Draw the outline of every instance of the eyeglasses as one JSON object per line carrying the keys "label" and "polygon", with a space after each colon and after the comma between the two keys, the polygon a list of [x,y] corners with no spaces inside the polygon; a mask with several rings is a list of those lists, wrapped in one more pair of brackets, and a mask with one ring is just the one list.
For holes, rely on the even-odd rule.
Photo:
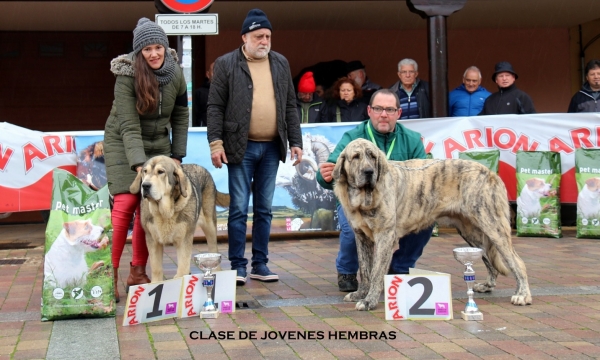
{"label": "eyeglasses", "polygon": [[413,70],[414,71],[399,71],[399,74],[407,76],[411,76],[415,74],[417,72]]}
{"label": "eyeglasses", "polygon": [[385,109],[385,112],[389,115],[393,115],[399,110],[396,108],[391,108],[393,107],[384,108],[379,106],[375,106],[370,108],[377,114],[378,114],[382,113]]}

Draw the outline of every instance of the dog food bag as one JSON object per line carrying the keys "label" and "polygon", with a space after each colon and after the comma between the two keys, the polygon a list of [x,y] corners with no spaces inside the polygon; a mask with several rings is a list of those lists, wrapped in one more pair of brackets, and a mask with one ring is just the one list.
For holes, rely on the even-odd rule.
{"label": "dog food bag", "polygon": [[561,167],[560,154],[556,152],[542,151],[519,151],[516,156],[517,198],[517,212],[516,216],[517,236],[549,237],[558,238],[562,237],[560,213],[560,193]]}
{"label": "dog food bag", "polygon": [[44,276],[41,313],[43,321],[85,317],[104,317],[115,316],[116,306],[114,302],[113,275],[110,244],[112,231],[108,189],[106,185],[97,191],[91,189],[76,177],[68,172],[60,169],[55,169],[53,173],[53,188],[50,215],[46,231],[44,266]]}
{"label": "dog food bag", "polygon": [[575,175],[578,189],[577,208],[577,229],[576,238],[600,238],[600,149],[586,149],[578,148],[575,154]]}
{"label": "dog food bag", "polygon": [[[436,221],[433,227],[432,234],[431,236],[435,237],[439,237],[439,226]],[[433,155],[431,153],[427,153],[426,156],[427,159],[433,159]]]}
{"label": "dog food bag", "polygon": [[480,163],[485,166],[493,172],[497,174],[498,172],[500,155],[500,151],[496,149],[497,150],[483,151],[479,151],[463,152],[459,153],[459,159],[470,160]]}

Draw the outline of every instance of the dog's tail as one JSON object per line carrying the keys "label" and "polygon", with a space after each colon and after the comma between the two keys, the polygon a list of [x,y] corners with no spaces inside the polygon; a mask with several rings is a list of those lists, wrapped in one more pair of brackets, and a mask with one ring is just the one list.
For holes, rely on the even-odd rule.
{"label": "dog's tail", "polygon": [[216,205],[217,205],[224,208],[228,208],[230,204],[230,195],[228,194],[222,193],[218,191],[216,193]]}
{"label": "dog's tail", "polygon": [[486,254],[488,259],[491,263],[494,268],[501,274],[505,276],[509,275],[511,272],[506,265],[504,261],[501,256],[497,250],[496,246],[493,245],[491,241],[488,241],[488,245],[486,250]]}

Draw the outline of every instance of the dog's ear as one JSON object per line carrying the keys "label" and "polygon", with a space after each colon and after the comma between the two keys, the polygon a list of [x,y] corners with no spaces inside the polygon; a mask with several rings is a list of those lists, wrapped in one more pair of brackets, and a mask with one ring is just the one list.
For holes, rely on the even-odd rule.
{"label": "dog's ear", "polygon": [[385,153],[377,147],[371,144],[369,144],[373,146],[372,150],[375,156],[375,159],[377,171],[377,176],[375,180],[375,181],[379,181],[386,173],[388,168],[387,167],[387,161]]}
{"label": "dog's ear", "polygon": [[182,168],[180,165],[177,165],[174,172],[174,175],[177,181],[177,185],[175,186],[178,186],[182,196],[187,198],[189,191],[188,186],[188,182],[184,180],[186,180],[186,178]]}
{"label": "dog's ear", "polygon": [[345,181],[346,176],[344,168],[344,164],[346,160],[346,151],[344,150],[339,156],[334,167],[334,169],[332,175],[333,178],[336,182]]}
{"label": "dog's ear", "polygon": [[133,194],[138,194],[140,191],[142,180],[143,174],[143,170],[140,170],[137,174],[136,178],[130,186],[130,192]]}
{"label": "dog's ear", "polygon": [[530,179],[526,181],[526,185],[529,187],[535,186],[536,182],[536,180],[537,179],[533,178],[531,179]]}

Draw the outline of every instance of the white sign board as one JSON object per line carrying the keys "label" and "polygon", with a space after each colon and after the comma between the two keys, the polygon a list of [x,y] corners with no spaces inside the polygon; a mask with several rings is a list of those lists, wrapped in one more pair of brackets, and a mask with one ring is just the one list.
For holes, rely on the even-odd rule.
{"label": "white sign board", "polygon": [[[182,278],[147,284],[138,285],[130,287],[126,304],[123,322],[123,326],[135,325],[169,318],[198,316],[207,296],[206,289],[202,286],[203,274],[191,274]],[[236,282],[236,271],[232,270],[215,272],[214,298],[213,300],[220,313],[230,313],[235,312]]]}
{"label": "white sign board", "polygon": [[[180,307],[180,312],[179,317],[183,318],[195,316],[199,316],[207,297],[207,289],[202,284],[203,278],[203,274],[192,274],[183,277],[183,287],[181,292]],[[215,276],[215,284],[213,289],[214,295],[213,301],[219,312],[220,313],[231,313],[235,312],[236,295],[236,281],[237,271],[233,270],[227,270],[214,272]]]}
{"label": "white sign board", "polygon": [[155,14],[155,23],[162,27],[167,35],[218,35],[218,14]]}
{"label": "white sign board", "polygon": [[449,320],[453,318],[451,287],[450,275],[448,274],[415,269],[410,268],[410,275],[386,275],[384,289],[386,320]]}

